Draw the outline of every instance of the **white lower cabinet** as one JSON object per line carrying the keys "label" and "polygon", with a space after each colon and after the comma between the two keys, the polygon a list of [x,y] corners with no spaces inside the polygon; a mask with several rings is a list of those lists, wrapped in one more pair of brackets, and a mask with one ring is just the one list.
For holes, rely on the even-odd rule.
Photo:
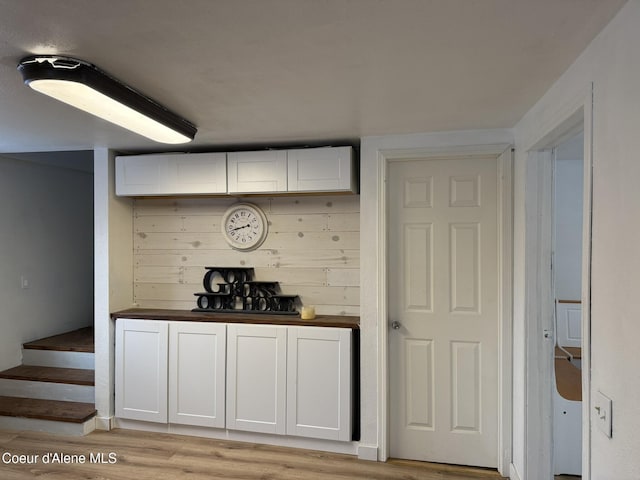
{"label": "white lower cabinet", "polygon": [[173,423],[224,428],[225,424],[225,373],[226,325],[217,323],[176,322],[130,319],[119,319],[116,323],[116,417],[160,423]]}
{"label": "white lower cabinet", "polygon": [[352,439],[351,373],[351,330],[340,328],[310,327],[288,327],[287,370],[287,434],[292,435],[333,440],[348,441]]}
{"label": "white lower cabinet", "polygon": [[287,326],[229,324],[227,328],[227,351],[228,355],[227,372],[227,428],[231,429],[265,433],[286,434],[286,396]]}
{"label": "white lower cabinet", "polygon": [[116,322],[115,397],[115,413],[117,417],[153,422],[166,423],[168,418],[167,411],[168,322],[159,321],[121,319]]}
{"label": "white lower cabinet", "polygon": [[125,419],[177,424],[342,441],[351,441],[352,435],[352,330],[345,328],[312,327],[122,319],[116,321],[116,416]]}
{"label": "white lower cabinet", "polygon": [[168,390],[169,404],[169,423],[221,428],[225,428],[225,374],[226,352],[226,325],[221,323],[187,322],[170,322],[169,331],[169,386]]}

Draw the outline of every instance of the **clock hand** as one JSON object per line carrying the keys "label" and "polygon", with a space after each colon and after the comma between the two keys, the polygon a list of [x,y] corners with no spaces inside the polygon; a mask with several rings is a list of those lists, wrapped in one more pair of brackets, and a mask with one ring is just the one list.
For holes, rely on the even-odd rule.
{"label": "clock hand", "polygon": [[247,224],[245,225],[231,229],[231,231],[235,231],[248,227],[250,227],[250,224]]}

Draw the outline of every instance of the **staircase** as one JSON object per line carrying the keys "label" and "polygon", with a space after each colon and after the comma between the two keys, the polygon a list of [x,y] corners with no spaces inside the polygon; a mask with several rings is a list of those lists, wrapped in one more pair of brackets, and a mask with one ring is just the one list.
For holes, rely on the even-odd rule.
{"label": "staircase", "polygon": [[84,435],[95,429],[94,354],[93,327],[87,327],[75,331],[23,344],[23,365],[0,372],[0,428],[16,430],[32,430],[71,435]]}

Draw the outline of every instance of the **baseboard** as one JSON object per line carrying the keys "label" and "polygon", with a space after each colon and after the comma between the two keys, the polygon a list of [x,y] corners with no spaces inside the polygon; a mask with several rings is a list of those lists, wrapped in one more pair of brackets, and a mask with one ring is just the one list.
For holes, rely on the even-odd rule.
{"label": "baseboard", "polygon": [[110,431],[113,427],[113,423],[114,417],[102,417],[96,416],[95,419],[95,426],[97,430],[103,430]]}
{"label": "baseboard", "polygon": [[351,455],[356,455],[358,450],[358,443],[327,440],[271,434],[238,431],[215,428],[190,426],[173,424],[164,424],[116,418],[113,423],[113,428],[117,428],[183,435],[195,436],[225,440],[236,441],[312,450]]}
{"label": "baseboard", "polygon": [[357,453],[359,459],[362,460],[374,461],[378,461],[378,446],[373,446],[359,445]]}
{"label": "baseboard", "polygon": [[509,478],[512,480],[521,480],[521,478],[517,470],[517,469],[513,463],[511,463],[510,466],[510,474]]}

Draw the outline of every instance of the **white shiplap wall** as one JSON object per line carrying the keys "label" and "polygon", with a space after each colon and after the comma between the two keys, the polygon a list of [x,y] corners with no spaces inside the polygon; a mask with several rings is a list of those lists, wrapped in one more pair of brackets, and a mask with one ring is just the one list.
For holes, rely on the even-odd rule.
{"label": "white shiplap wall", "polygon": [[[257,280],[279,280],[283,293],[300,295],[303,304],[315,305],[318,314],[359,315],[359,195],[344,196],[308,196],[258,197],[246,199],[209,198],[195,199],[136,199],[134,205],[134,296],[137,306],[150,308],[190,309],[196,307],[194,293],[203,290],[202,281],[205,266],[231,266],[254,267]],[[264,210],[269,222],[269,234],[262,246],[253,252],[238,252],[228,246],[221,233],[221,218],[227,208],[238,201],[254,203]]]}

